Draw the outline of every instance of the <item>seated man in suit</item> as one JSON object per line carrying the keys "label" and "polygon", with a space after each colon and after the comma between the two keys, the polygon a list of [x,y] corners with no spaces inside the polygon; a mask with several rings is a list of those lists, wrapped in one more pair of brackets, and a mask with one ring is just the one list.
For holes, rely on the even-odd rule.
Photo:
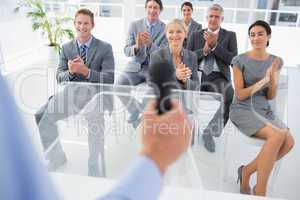
{"label": "seated man in suit", "polygon": [[[138,20],[131,23],[126,41],[126,44],[124,49],[125,55],[132,58],[127,65],[125,69],[125,72],[121,74],[117,81],[117,85],[137,85],[141,83],[146,82],[148,75],[148,68],[149,64],[150,54],[161,47],[167,45],[167,41],[165,35],[165,24],[161,21],[159,19],[160,12],[164,9],[161,0],[145,0],[145,6],[147,17]],[[137,126],[136,121],[140,112],[136,111],[137,107],[140,107],[137,102],[124,97],[119,99],[121,99],[124,105],[126,105],[131,116],[128,122],[134,124],[132,125]]]}
{"label": "seated man in suit", "polygon": [[[74,24],[77,35],[75,39],[63,45],[56,77],[58,83],[67,82],[114,83],[114,59],[111,45],[94,37],[91,32],[94,27],[94,15],[89,9],[81,9],[76,12]],[[78,113],[92,98],[99,91],[91,86],[84,84],[75,85],[68,85],[64,87],[63,91],[59,92],[50,98],[45,106],[41,108],[35,116],[38,126],[43,147],[46,154],[46,159],[49,160],[48,169],[54,171],[60,166],[66,163],[66,157],[58,138],[58,131],[56,123],[57,121]],[[88,173],[91,176],[100,176],[98,161],[99,153],[103,147],[103,133],[104,119],[88,119],[89,135],[88,133],[89,150]]]}
{"label": "seated man in suit", "polygon": [[205,148],[210,152],[215,152],[215,144],[213,136],[220,136],[223,128],[226,124],[229,118],[229,108],[233,98],[233,89],[231,83],[230,66],[232,58],[237,54],[237,42],[235,33],[221,28],[221,24],[223,20],[223,9],[219,4],[214,4],[208,8],[207,16],[208,28],[198,32],[194,32],[189,40],[187,48],[193,51],[197,54],[199,69],[202,73],[201,80],[200,90],[202,91],[222,93],[224,102],[223,117],[223,124],[219,122],[219,116],[221,113],[221,106],[218,110],[203,132],[202,139],[204,140]]}

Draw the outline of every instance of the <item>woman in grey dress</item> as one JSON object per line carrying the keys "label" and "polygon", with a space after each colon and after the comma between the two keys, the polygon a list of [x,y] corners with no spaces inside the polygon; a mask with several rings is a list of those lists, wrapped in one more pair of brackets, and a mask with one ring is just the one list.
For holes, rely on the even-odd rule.
{"label": "woman in grey dress", "polygon": [[282,59],[270,54],[266,51],[271,35],[271,28],[266,22],[258,20],[248,28],[248,33],[252,47],[250,51],[237,56],[232,60],[235,91],[235,98],[231,106],[230,117],[231,120],[241,132],[250,137],[255,137],[266,141],[260,152],[254,160],[245,166],[243,164],[238,170],[238,179],[240,182],[240,192],[250,194],[249,180],[252,174],[257,172],[257,181],[256,185],[253,189],[253,194],[258,195],[265,196],[268,179],[275,162],[285,156],[292,148],[294,144],[294,140],[286,125],[276,117],[270,107],[268,100],[273,99],[276,95],[278,86],[278,82],[280,70],[283,64]]}

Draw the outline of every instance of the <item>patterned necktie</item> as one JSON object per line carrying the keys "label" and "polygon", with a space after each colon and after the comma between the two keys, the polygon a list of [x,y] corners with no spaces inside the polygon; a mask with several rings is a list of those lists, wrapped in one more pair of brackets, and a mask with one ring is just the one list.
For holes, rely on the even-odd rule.
{"label": "patterned necktie", "polygon": [[81,45],[80,48],[80,56],[84,63],[86,64],[87,49],[87,46],[85,45]]}
{"label": "patterned necktie", "polygon": [[149,30],[152,41],[153,40],[154,34],[154,26],[155,25],[151,24]]}
{"label": "patterned necktie", "polygon": [[210,53],[205,57],[204,61],[203,72],[206,74],[204,75],[209,75],[213,70],[214,66],[213,68],[214,60],[214,55]]}

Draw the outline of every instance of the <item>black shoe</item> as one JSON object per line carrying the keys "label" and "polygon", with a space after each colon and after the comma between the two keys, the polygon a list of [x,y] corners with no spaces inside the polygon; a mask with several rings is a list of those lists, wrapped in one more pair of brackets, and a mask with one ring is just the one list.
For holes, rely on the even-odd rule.
{"label": "black shoe", "polygon": [[67,163],[67,159],[65,153],[63,153],[61,154],[58,156],[57,156],[51,160],[49,162],[47,166],[48,171],[51,172],[58,171],[56,170]]}
{"label": "black shoe", "polygon": [[215,143],[213,138],[214,137],[209,134],[205,133],[202,135],[202,138],[204,142],[204,146],[207,150],[208,151],[212,153],[215,152]]}
{"label": "black shoe", "polygon": [[136,113],[131,114],[128,120],[127,121],[128,123],[132,123],[137,120],[138,120],[139,116],[139,112],[134,112]]}
{"label": "black shoe", "polygon": [[185,108],[185,111],[187,115],[192,115],[193,113],[193,111],[187,108]]}
{"label": "black shoe", "polygon": [[132,126],[136,129],[140,123],[141,122],[141,118],[139,118],[139,113],[137,112],[133,114],[132,114],[128,120],[126,121],[131,124],[132,124]]}
{"label": "black shoe", "polygon": [[94,166],[89,166],[88,169],[88,176],[93,177],[103,177],[100,173],[99,166],[97,165],[92,165]]}

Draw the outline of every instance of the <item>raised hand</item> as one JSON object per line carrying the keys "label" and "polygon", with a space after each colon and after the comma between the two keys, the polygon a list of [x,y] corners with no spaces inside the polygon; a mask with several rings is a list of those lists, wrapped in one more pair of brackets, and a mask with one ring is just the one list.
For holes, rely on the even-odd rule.
{"label": "raised hand", "polygon": [[271,69],[271,73],[270,75],[271,81],[278,81],[280,72],[280,66],[281,62],[279,58],[277,56],[273,61],[270,67]]}
{"label": "raised hand", "polygon": [[141,33],[137,33],[136,39],[135,42],[136,42],[135,45],[135,49],[138,50],[139,50],[143,43],[142,44]]}
{"label": "raised hand", "polygon": [[162,115],[157,115],[157,106],[155,101],[150,101],[147,106],[143,115],[142,128],[141,130],[143,147],[140,153],[149,157],[156,163],[160,170],[163,175],[167,168],[167,167],[179,158],[181,154],[185,152],[188,147],[190,143],[191,135],[191,124],[183,110],[181,104],[176,100],[172,100],[172,109],[168,112]]}
{"label": "raised hand", "polygon": [[176,68],[176,78],[181,81],[185,82],[191,77],[192,73],[192,72],[188,67],[187,68],[185,64],[181,63],[177,65]]}
{"label": "raised hand", "polygon": [[269,67],[267,70],[265,75],[263,79],[265,84],[269,83],[271,79],[272,67]]}
{"label": "raised hand", "polygon": [[84,76],[87,76],[88,74],[88,69],[86,65],[84,63],[82,59],[79,56],[73,59],[74,60],[69,60],[68,63],[68,68],[70,73],[74,75],[75,74],[80,74]]}
{"label": "raised hand", "polygon": [[147,31],[141,33],[141,38],[142,42],[146,47],[150,47],[152,43],[152,39],[150,33]]}
{"label": "raised hand", "polygon": [[218,38],[218,34],[212,33],[214,32],[205,31],[204,34],[204,38],[206,41],[209,47],[212,49],[216,46]]}

